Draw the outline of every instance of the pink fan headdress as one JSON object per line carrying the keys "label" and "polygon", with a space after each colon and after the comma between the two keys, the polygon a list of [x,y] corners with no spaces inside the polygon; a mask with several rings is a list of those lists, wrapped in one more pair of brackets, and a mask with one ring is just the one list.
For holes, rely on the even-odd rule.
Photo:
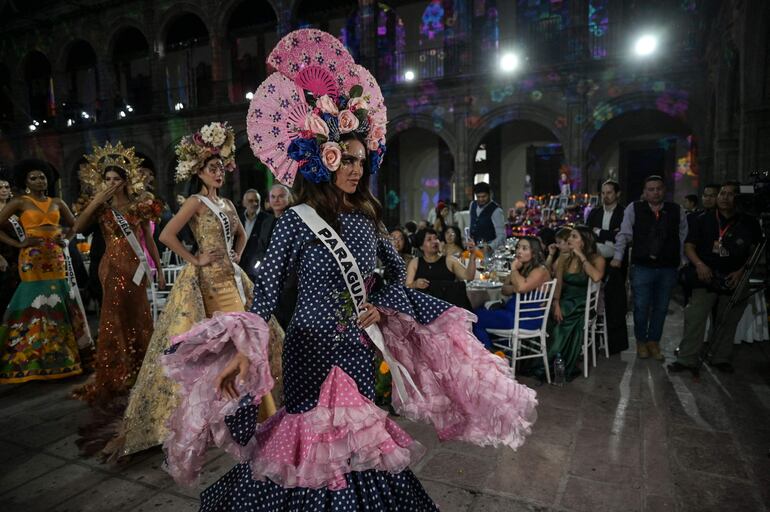
{"label": "pink fan headdress", "polygon": [[376,173],[384,156],[387,115],[383,96],[377,82],[368,70],[357,64],[341,42],[328,33],[315,29],[300,29],[289,34],[280,40],[267,59],[267,63],[276,70],[261,84],[250,103],[247,119],[247,128],[250,145],[256,157],[284,184],[291,185],[298,171],[306,178],[316,183],[330,181],[331,175],[340,165],[340,153],[345,147],[340,138],[351,131],[362,139],[367,147],[372,173]]}

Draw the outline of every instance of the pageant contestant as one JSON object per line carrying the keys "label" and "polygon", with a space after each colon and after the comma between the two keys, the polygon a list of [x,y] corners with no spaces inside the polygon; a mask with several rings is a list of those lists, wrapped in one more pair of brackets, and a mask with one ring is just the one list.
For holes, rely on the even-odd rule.
{"label": "pageant contestant", "polygon": [[[157,267],[161,265],[158,251],[150,234],[150,222],[158,218],[162,206],[148,193],[144,192],[143,176],[140,170],[142,159],[135,156],[134,147],[125,148],[120,142],[114,146],[109,142],[103,147],[95,147],[93,153],[86,156],[87,163],[80,171],[81,188],[93,197],[76,220],[73,234],[80,232],[96,221],[106,242],[106,250],[98,268],[99,279],[103,290],[94,374],[87,384],[73,394],[98,407],[117,407],[120,418],[127,402],[114,400],[126,395],[135,381],[153,330],[151,312],[146,290],[152,274],[139,239],[146,239],[149,252]],[[162,271],[158,275],[159,287],[164,287]]]}
{"label": "pageant contestant", "polygon": [[[442,440],[459,439],[482,444],[521,446],[535,418],[535,392],[514,382],[503,360],[487,352],[469,331],[472,314],[405,287],[404,263],[391,244],[381,222],[382,208],[369,191],[370,177],[378,170],[384,153],[386,112],[379,86],[365,68],[357,65],[342,44],[328,33],[306,28],[286,35],[271,54],[267,62],[277,70],[258,89],[246,120],[253,151],[285,185],[294,182],[298,205],[288,210],[277,222],[268,252],[257,272],[251,312],[220,315],[202,322],[179,338],[164,359],[168,375],[182,385],[180,404],[169,421],[171,434],[164,444],[169,470],[179,482],[192,482],[203,465],[207,440],[211,439],[242,462],[202,494],[203,511],[270,511],[437,510],[408,467],[425,450],[374,404],[374,356],[379,347],[393,375],[394,407],[404,416],[433,423]],[[287,331],[284,353],[285,407],[254,431],[256,405],[273,385],[267,364],[268,320],[276,306],[283,283],[292,272],[298,279],[298,305]],[[377,258],[385,263],[390,285],[371,290]]]}
{"label": "pageant contestant", "polygon": [[[0,243],[0,314],[6,311],[8,305],[20,282],[18,270],[18,259],[19,249],[11,245]],[[11,180],[4,175],[0,175],[0,213],[5,208],[12,197]],[[0,227],[7,235],[18,240],[17,231],[22,229],[17,218],[13,216]]]}
{"label": "pageant contestant", "polygon": [[25,160],[17,168],[17,186],[28,193],[12,199],[0,213],[0,226],[14,216],[18,217],[19,232],[12,238],[0,229],[0,242],[19,248],[19,271],[21,282],[5,312],[3,324],[0,328],[0,383],[16,383],[34,380],[58,379],[82,373],[78,349],[78,342],[90,342],[85,319],[67,280],[67,265],[64,249],[66,242],[61,226],[71,227],[75,220],[68,207],[61,199],[47,196],[50,167],[44,162],[36,160]]}
{"label": "pageant contestant", "polygon": [[[224,123],[214,122],[183,138],[176,149],[177,159],[176,182],[188,182],[194,194],[187,199],[160,235],[160,241],[188,263],[173,284],[164,310],[159,317],[135,386],[132,391],[119,436],[106,450],[119,457],[161,444],[167,433],[165,423],[177,402],[177,386],[163,375],[160,357],[169,346],[171,337],[186,332],[196,323],[212,316],[217,312],[243,312],[252,297],[252,283],[237,264],[246,240],[235,208],[230,201],[219,197],[218,193],[225,181],[225,172],[235,170],[234,149],[234,131]],[[176,236],[188,223],[199,248],[198,254],[189,253]],[[283,336],[279,328],[275,327],[272,344],[280,344]],[[265,417],[275,412],[275,404],[264,405]],[[280,345],[275,350],[280,353]]]}

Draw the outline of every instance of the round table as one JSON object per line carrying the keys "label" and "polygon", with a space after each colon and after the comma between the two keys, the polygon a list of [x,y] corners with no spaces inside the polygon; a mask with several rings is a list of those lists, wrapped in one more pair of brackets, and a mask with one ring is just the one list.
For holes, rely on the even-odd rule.
{"label": "round table", "polygon": [[492,284],[487,281],[471,281],[466,283],[466,292],[473,309],[482,308],[487,301],[497,301],[502,299],[502,283],[496,283]]}

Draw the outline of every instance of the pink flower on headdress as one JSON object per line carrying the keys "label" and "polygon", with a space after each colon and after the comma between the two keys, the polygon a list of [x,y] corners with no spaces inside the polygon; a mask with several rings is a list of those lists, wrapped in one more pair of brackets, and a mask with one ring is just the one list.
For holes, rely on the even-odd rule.
{"label": "pink flower on headdress", "polygon": [[331,171],[336,171],[340,166],[342,153],[339,144],[332,142],[328,142],[321,145],[321,159],[325,166]]}
{"label": "pink flower on headdress", "polygon": [[339,130],[342,134],[351,132],[357,129],[359,125],[359,120],[352,111],[348,110],[343,110],[340,114],[338,119],[339,123]]}
{"label": "pink flower on headdress", "polygon": [[359,109],[363,109],[368,110],[369,106],[367,101],[362,97],[357,97],[355,98],[351,98],[348,103],[348,109],[354,112]]}
{"label": "pink flower on headdress", "polygon": [[369,138],[379,141],[384,141],[386,133],[386,128],[385,124],[374,124],[370,131]]}
{"label": "pink flower on headdress", "polygon": [[199,132],[195,132],[193,135],[193,142],[199,145],[204,145],[204,142],[202,136]]}
{"label": "pink flower on headdress", "polygon": [[315,134],[319,134],[328,137],[329,135],[329,130],[327,124],[317,115],[313,113],[309,113],[305,119],[305,129],[312,131]]}
{"label": "pink flower on headdress", "polygon": [[321,112],[331,114],[336,116],[340,113],[334,101],[330,96],[326,95],[322,95],[316,102],[316,106]]}
{"label": "pink flower on headdress", "polygon": [[366,142],[367,144],[367,149],[370,151],[376,151],[379,147],[379,141],[380,140],[369,137]]}

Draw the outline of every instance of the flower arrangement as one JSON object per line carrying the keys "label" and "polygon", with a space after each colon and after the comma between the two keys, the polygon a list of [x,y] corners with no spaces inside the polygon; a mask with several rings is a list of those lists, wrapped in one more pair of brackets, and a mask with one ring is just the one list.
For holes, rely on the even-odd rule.
{"label": "flower arrangement", "polygon": [[215,155],[222,159],[225,170],[232,171],[236,169],[235,158],[235,133],[228,123],[212,122],[191,135],[184,136],[176,148],[176,154],[178,162],[174,179],[178,183],[186,181],[199,171],[205,161]]}
{"label": "flower arrangement", "polygon": [[336,98],[327,94],[314,98],[311,93],[305,95],[311,109],[305,116],[303,129],[298,137],[291,142],[288,149],[289,157],[298,162],[300,171],[306,179],[316,184],[331,181],[331,174],[339,169],[343,152],[346,148],[342,136],[349,133],[356,133],[362,138],[369,153],[370,170],[373,175],[378,171],[385,153],[385,143],[386,127],[384,123],[376,121],[370,114],[369,97],[363,94],[364,90],[360,85],[353,85],[347,95],[340,94]]}

